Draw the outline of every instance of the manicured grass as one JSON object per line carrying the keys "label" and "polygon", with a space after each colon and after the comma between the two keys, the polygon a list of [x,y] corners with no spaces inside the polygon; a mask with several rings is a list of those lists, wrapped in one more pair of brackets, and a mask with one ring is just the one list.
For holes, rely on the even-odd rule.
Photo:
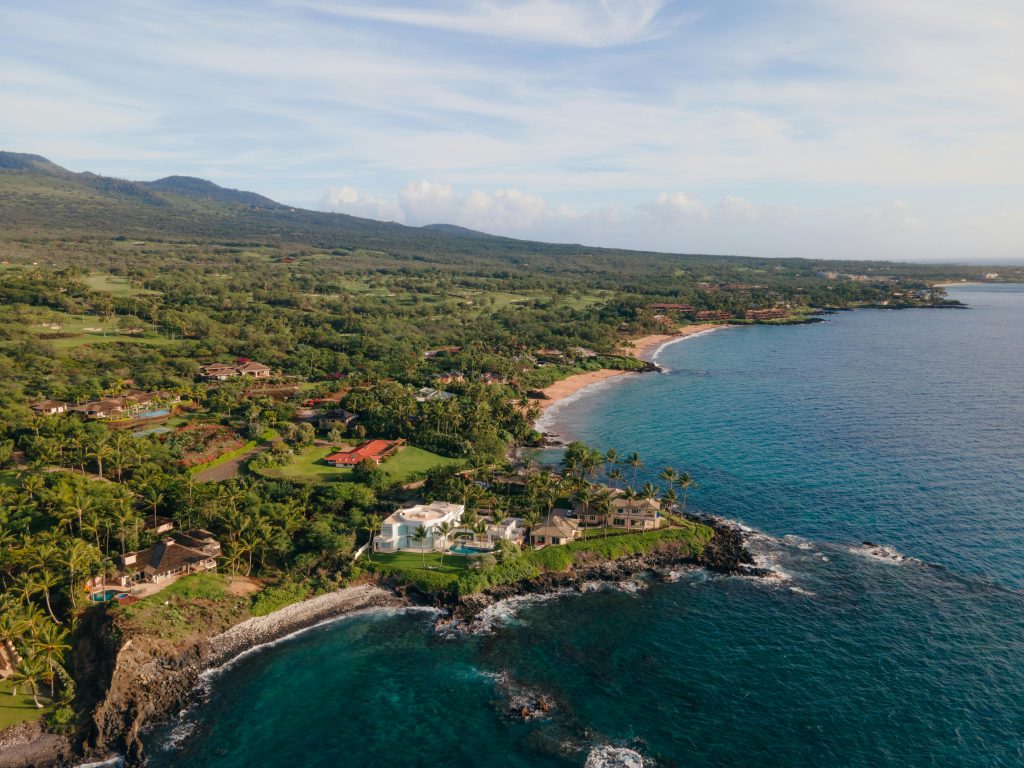
{"label": "manicured grass", "polygon": [[314,446],[301,452],[286,466],[262,470],[261,474],[271,477],[310,482],[336,482],[350,479],[351,469],[331,467],[323,462],[324,457],[335,451],[333,447]]}
{"label": "manicured grass", "polygon": [[[262,474],[272,477],[310,482],[327,482],[350,481],[352,472],[351,468],[335,468],[323,463],[323,458],[336,450],[332,447],[316,446],[305,450],[295,457],[289,465],[264,470]],[[399,450],[397,454],[385,460],[380,466],[391,482],[404,482],[416,473],[424,472],[433,467],[458,463],[459,460],[445,457],[411,446],[405,446]]]}
{"label": "manicured grass", "polygon": [[469,559],[464,556],[445,554],[442,566],[440,554],[435,552],[426,552],[422,555],[418,552],[407,552],[387,553],[373,552],[371,560],[367,561],[382,568],[406,570],[424,570],[424,560],[428,570],[443,573],[458,575],[466,572]]}
{"label": "manicured grass", "polygon": [[134,287],[129,278],[102,274],[91,274],[83,280],[93,290],[105,292],[120,296],[155,295],[157,291]]}
{"label": "manicured grass", "polygon": [[424,472],[434,467],[457,464],[460,460],[440,456],[425,450],[411,446],[405,446],[395,455],[386,460],[380,466],[392,481],[403,482],[415,473]]}
{"label": "manicured grass", "polygon": [[[18,694],[14,696],[10,695],[13,688],[9,680],[0,680],[0,730],[22,722],[39,720],[48,710],[48,706],[41,709],[37,709],[30,692],[23,686],[19,687]],[[40,694],[39,701],[47,706],[51,701],[46,697]],[[45,684],[40,686],[40,691],[45,690]]]}
{"label": "manicured grass", "polygon": [[[168,339],[158,334],[146,323],[144,333],[137,336],[118,333],[116,318],[108,322],[97,316],[51,312],[39,315],[32,323],[28,330],[39,335],[53,332],[82,334],[72,338],[51,339],[46,340],[57,349],[71,349],[90,344],[115,343],[147,344],[157,346],[167,346],[180,343],[179,339]],[[48,323],[55,323],[61,326],[58,332],[42,325],[44,321]],[[88,328],[95,328],[103,330],[85,330]]]}

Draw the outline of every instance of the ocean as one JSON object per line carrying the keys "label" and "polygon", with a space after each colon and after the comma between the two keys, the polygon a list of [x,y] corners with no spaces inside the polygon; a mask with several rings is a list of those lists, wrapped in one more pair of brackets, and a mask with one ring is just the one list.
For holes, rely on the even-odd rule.
{"label": "ocean", "polygon": [[[666,373],[613,378],[546,416],[551,428],[598,447],[642,454],[641,484],[669,465],[695,476],[688,507],[731,519],[750,529],[750,547],[779,578],[753,579],[684,571],[675,582],[641,582],[501,606],[491,616],[490,631],[468,636],[438,634],[430,611],[381,611],[338,620],[250,655],[210,679],[206,702],[146,738],[152,766],[601,766],[611,751],[649,766],[1024,766],[1024,291],[1024,286],[961,286],[950,292],[971,306],[968,310],[863,311],[840,313],[812,326],[730,328],[667,346],[656,358]],[[522,697],[549,699],[549,713],[525,723],[517,714]]]}

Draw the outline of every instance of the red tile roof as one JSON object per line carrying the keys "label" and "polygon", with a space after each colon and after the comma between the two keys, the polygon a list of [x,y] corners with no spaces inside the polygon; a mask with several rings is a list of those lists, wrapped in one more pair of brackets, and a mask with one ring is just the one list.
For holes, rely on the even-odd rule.
{"label": "red tile roof", "polygon": [[400,445],[402,441],[376,440],[369,440],[352,449],[338,452],[325,457],[325,461],[330,464],[356,465],[362,461],[368,459],[379,462],[392,453]]}

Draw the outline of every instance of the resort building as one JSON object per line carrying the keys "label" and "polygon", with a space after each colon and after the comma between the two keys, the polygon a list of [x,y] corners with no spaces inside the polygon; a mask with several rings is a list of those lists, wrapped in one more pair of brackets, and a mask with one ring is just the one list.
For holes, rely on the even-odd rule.
{"label": "resort building", "polygon": [[732,313],[724,310],[704,310],[696,313],[695,316],[695,320],[700,322],[713,321],[727,321],[732,319]]}
{"label": "resort building", "polygon": [[783,319],[789,317],[790,313],[788,309],[780,307],[769,309],[751,309],[746,311],[745,316],[747,320],[756,320],[754,321],[777,319]]}
{"label": "resort building", "polygon": [[355,466],[366,460],[379,464],[392,455],[406,442],[402,439],[396,440],[373,440],[367,441],[354,448],[327,455],[323,461],[332,466]]}
{"label": "resort building", "polygon": [[531,542],[534,547],[550,545],[557,545],[566,544],[576,539],[579,534],[579,527],[576,521],[562,515],[551,515],[549,520],[545,520],[531,531]]}
{"label": "resort building", "polygon": [[[440,501],[427,504],[420,504],[397,510],[382,522],[381,530],[374,540],[374,550],[381,552],[395,552],[403,550],[426,551],[440,550],[447,546],[451,536],[441,536],[437,531],[438,526],[446,523],[454,529],[465,509],[464,505]],[[422,541],[417,541],[414,537],[418,528],[423,528],[426,534]]]}
{"label": "resort building", "polygon": [[29,404],[30,408],[36,413],[42,415],[54,415],[66,412],[69,406],[68,402],[53,400],[43,400]]}
{"label": "resort building", "polygon": [[611,509],[606,515],[595,510],[592,504],[585,506],[577,501],[574,505],[573,512],[575,517],[588,527],[609,527],[630,530],[653,530],[662,526],[665,520],[661,515],[661,502],[652,498],[639,499],[626,497],[617,490],[618,495],[611,499]]}
{"label": "resort building", "polygon": [[149,549],[126,553],[119,558],[120,573],[114,581],[124,587],[143,582],[158,584],[183,575],[216,570],[216,559],[221,553],[220,544],[213,534],[203,529],[196,529],[183,533],[174,533],[168,536]]}
{"label": "resort building", "polygon": [[211,380],[224,381],[239,376],[246,376],[256,378],[268,378],[271,374],[271,368],[258,362],[245,359],[240,359],[233,364],[214,363],[201,366],[199,372],[202,377]]}
{"label": "resort building", "polygon": [[423,387],[416,392],[415,396],[416,402],[429,402],[449,400],[454,398],[455,394],[429,387]]}
{"label": "resort building", "polygon": [[149,393],[136,390],[117,397],[109,397],[72,406],[66,409],[92,419],[127,419],[157,415],[163,415],[168,412],[158,413],[160,404],[170,406],[181,401],[180,395],[166,391]]}

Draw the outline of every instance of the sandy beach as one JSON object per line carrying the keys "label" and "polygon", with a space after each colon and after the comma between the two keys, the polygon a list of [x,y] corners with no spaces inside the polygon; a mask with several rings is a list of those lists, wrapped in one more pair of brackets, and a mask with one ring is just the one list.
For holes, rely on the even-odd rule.
{"label": "sandy beach", "polygon": [[624,350],[643,360],[652,361],[653,354],[665,343],[717,328],[724,327],[720,324],[706,323],[707,324],[691,325],[680,328],[678,332],[673,334],[659,334],[651,335],[632,340],[631,346],[623,346]]}
{"label": "sandy beach", "polygon": [[548,398],[532,400],[543,409],[547,409],[559,401],[564,399],[586,387],[614,376],[621,375],[628,372],[620,370],[602,369],[601,370],[574,375],[553,384],[541,390]]}
{"label": "sandy beach", "polygon": [[[620,370],[602,369],[601,370],[574,375],[553,384],[541,390],[548,399],[536,399],[532,401],[545,410],[583,389],[599,382],[629,372]],[[682,327],[677,333],[650,335],[633,340],[622,346],[622,351],[644,361],[651,362],[656,351],[665,343],[722,327],[722,325],[709,323]]]}

